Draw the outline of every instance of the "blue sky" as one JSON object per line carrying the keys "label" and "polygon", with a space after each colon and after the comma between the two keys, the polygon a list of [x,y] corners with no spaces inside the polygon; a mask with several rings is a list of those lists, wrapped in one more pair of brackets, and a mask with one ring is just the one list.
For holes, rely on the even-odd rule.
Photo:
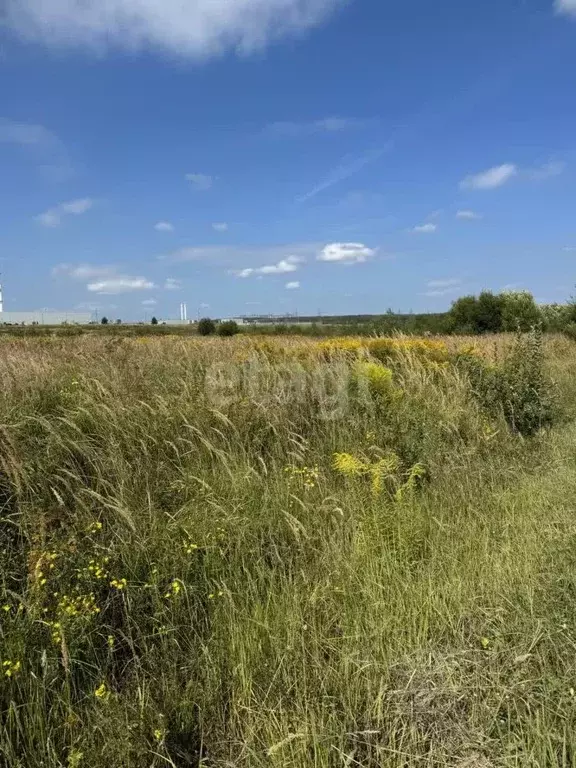
{"label": "blue sky", "polygon": [[169,0],[4,0],[7,10],[0,28],[0,258],[6,310],[89,308],[122,319],[177,316],[180,302],[187,301],[190,315],[229,316],[264,312],[337,313],[444,310],[457,295],[482,289],[527,288],[542,302],[564,301],[574,292],[576,248],[576,0]]}

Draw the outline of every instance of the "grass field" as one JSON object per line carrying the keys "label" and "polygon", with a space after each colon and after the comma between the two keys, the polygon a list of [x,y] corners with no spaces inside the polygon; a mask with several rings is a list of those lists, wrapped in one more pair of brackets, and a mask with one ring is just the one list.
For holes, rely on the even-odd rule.
{"label": "grass field", "polygon": [[5,335],[0,342],[0,765],[10,768],[146,768],[201,766],[224,768],[299,768],[447,766],[461,768],[576,766],[576,346],[562,337],[470,340],[329,340],[74,337],[20,339]]}

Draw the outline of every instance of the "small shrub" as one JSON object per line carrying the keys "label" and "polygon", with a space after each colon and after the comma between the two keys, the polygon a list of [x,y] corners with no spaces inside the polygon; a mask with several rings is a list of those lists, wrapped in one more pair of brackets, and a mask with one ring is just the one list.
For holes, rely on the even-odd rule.
{"label": "small shrub", "polygon": [[458,355],[456,362],[467,374],[471,382],[474,394],[484,409],[494,416],[503,415],[510,428],[514,431],[526,436],[533,435],[541,429],[552,424],[557,414],[556,406],[551,384],[544,372],[544,358],[541,332],[536,329],[527,334],[518,334],[514,346],[500,365],[490,365],[475,354],[465,352]]}
{"label": "small shrub", "polygon": [[198,323],[197,330],[199,335],[206,336],[214,334],[216,329],[216,325],[212,319],[208,318],[201,318]]}
{"label": "small shrub", "polygon": [[234,320],[230,320],[221,323],[218,325],[217,330],[218,335],[222,337],[231,337],[239,333],[240,331],[238,324]]}

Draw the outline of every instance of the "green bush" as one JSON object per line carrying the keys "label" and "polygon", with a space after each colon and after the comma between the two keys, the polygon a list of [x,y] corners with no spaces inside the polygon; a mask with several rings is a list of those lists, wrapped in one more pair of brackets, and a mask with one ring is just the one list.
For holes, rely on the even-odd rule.
{"label": "green bush", "polygon": [[217,332],[219,336],[224,337],[231,337],[239,333],[240,331],[238,324],[234,320],[230,320],[220,323],[217,327]]}
{"label": "green bush", "polygon": [[541,429],[550,426],[557,415],[557,410],[551,383],[545,373],[542,334],[540,330],[536,329],[526,334],[518,334],[513,347],[500,365],[489,365],[475,354],[463,354],[458,356],[457,363],[466,373],[471,383],[474,395],[486,411],[493,416],[502,415],[512,430],[525,436],[533,435]]}
{"label": "green bush", "polygon": [[209,318],[201,318],[198,323],[197,330],[199,335],[206,336],[214,334],[216,329],[216,325],[214,321]]}

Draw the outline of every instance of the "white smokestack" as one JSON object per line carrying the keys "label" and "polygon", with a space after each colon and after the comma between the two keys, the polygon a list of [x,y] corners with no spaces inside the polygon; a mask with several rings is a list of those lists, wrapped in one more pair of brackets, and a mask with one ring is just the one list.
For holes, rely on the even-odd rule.
{"label": "white smokestack", "polygon": [[185,321],[187,321],[187,306],[185,302],[183,305],[183,318],[181,318]]}

